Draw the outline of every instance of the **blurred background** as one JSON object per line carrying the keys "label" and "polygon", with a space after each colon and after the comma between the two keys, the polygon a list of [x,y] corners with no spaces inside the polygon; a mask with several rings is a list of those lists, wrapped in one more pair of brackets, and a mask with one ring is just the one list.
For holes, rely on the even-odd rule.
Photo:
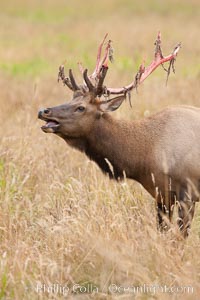
{"label": "blurred background", "polygon": [[[164,56],[170,54],[178,42],[183,43],[176,62],[176,74],[171,74],[166,87],[166,74],[162,68],[155,71],[139,88],[138,93],[132,92],[132,110],[126,101],[121,108],[112,115],[132,120],[144,117],[172,104],[186,104],[199,106],[200,82],[200,41],[199,37],[200,15],[200,5],[198,0],[143,0],[103,0],[99,1],[63,0],[52,1],[48,0],[0,1],[0,139],[0,246],[0,299],[49,299],[49,293],[37,294],[34,289],[37,283],[51,284],[56,283],[69,285],[75,282],[92,282],[103,289],[110,283],[133,284],[155,283],[173,285],[189,284],[194,286],[196,294],[184,295],[185,299],[198,299],[200,266],[199,259],[200,211],[198,207],[191,234],[185,246],[181,243],[177,244],[174,236],[161,236],[156,232],[154,202],[150,196],[138,185],[131,181],[122,185],[111,182],[82,154],[70,148],[58,137],[45,134],[39,129],[43,122],[37,119],[37,111],[43,107],[49,107],[63,103],[71,99],[72,93],[57,80],[58,66],[64,62],[66,70],[72,68],[78,81],[83,82],[76,63],[80,61],[92,72],[94,68],[98,46],[107,32],[114,48],[114,63],[110,65],[105,84],[115,87],[123,86],[131,82],[143,60],[149,65],[154,55],[154,43],[159,29],[162,34],[162,47]],[[161,294],[158,298],[144,295],[137,299],[178,299],[173,296]],[[94,299],[115,299],[112,295],[103,292]],[[57,295],[57,300],[63,295]]]}
{"label": "blurred background", "polygon": [[[158,101],[162,106],[163,100],[163,94],[169,94],[167,102],[196,102],[195,93],[191,87],[188,95],[188,86],[194,85],[194,80],[199,80],[199,64],[198,60],[200,48],[198,35],[199,11],[199,2],[194,0],[188,1],[173,1],[151,0],[141,1],[133,0],[127,1],[115,0],[95,2],[90,0],[83,2],[77,0],[73,1],[21,1],[1,1],[1,21],[0,36],[1,40],[0,51],[0,69],[2,77],[11,83],[14,79],[24,83],[24,90],[30,83],[29,93],[33,92],[33,87],[38,91],[49,84],[50,101],[59,103],[66,94],[64,89],[56,84],[57,70],[59,65],[65,61],[66,68],[73,68],[76,75],[80,77],[77,66],[79,60],[92,71],[94,67],[98,45],[107,32],[113,43],[115,62],[110,68],[106,84],[123,85],[130,81],[135,74],[141,62],[145,59],[147,65],[152,60],[154,48],[154,43],[158,30],[162,32],[163,48],[163,53],[167,55],[171,52],[176,44],[181,41],[183,46],[177,61],[177,76],[171,78],[167,90],[165,86],[165,75],[162,70],[155,72],[144,85],[151,86],[151,99],[143,99],[143,95],[135,98],[138,103],[142,100],[148,101],[147,106],[151,107],[153,101]],[[47,100],[42,98],[41,94],[37,94],[33,103],[41,104]],[[50,100],[53,89],[58,89],[58,93]],[[154,94],[157,87],[161,95]],[[175,93],[170,94],[170,89],[176,89]],[[163,81],[158,81],[156,77],[161,77]],[[180,84],[183,79],[185,84]],[[28,97],[27,102],[32,102]],[[156,86],[153,85],[156,80]]]}

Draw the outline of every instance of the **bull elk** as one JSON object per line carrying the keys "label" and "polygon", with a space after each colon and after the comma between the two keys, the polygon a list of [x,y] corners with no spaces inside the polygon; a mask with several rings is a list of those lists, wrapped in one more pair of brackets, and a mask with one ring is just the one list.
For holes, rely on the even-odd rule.
{"label": "bull elk", "polygon": [[[166,228],[171,220],[175,203],[178,205],[178,224],[183,237],[187,236],[194,213],[195,203],[199,199],[200,183],[200,109],[190,106],[175,106],[169,107],[147,118],[130,122],[113,118],[109,112],[117,110],[127,97],[130,101],[130,91],[136,88],[161,64],[169,76],[171,68],[174,72],[174,61],[181,46],[179,43],[170,55],[163,57],[161,46],[161,36],[159,32],[155,44],[155,54],[152,63],[147,67],[141,65],[133,81],[127,86],[120,88],[112,88],[104,86],[104,80],[108,70],[108,62],[112,57],[111,41],[106,42],[106,35],[98,50],[96,66],[94,71],[90,76],[80,63],[79,67],[83,77],[83,84],[78,84],[75,79],[70,68],[69,77],[65,77],[64,66],[60,66],[58,77],[73,93],[73,99],[65,104],[41,110],[37,113],[39,118],[47,123],[40,128],[46,133],[53,133],[61,137],[71,146],[83,152],[100,167],[102,171],[117,180],[124,179],[124,174],[128,178],[138,181],[156,200],[157,206],[158,226],[162,229]],[[163,66],[164,62],[169,62],[168,70]],[[101,51],[105,45],[104,55]],[[109,97],[114,94],[114,98]]]}

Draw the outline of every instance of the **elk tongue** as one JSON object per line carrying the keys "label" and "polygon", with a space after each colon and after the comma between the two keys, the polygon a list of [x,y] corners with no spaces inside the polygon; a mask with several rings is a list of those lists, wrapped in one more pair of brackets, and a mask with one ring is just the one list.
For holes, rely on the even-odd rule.
{"label": "elk tongue", "polygon": [[46,133],[55,133],[58,127],[59,127],[59,123],[55,121],[51,120],[50,120],[46,122],[47,123],[40,128]]}
{"label": "elk tongue", "polygon": [[45,126],[49,128],[57,126],[59,124],[55,121],[48,121]]}

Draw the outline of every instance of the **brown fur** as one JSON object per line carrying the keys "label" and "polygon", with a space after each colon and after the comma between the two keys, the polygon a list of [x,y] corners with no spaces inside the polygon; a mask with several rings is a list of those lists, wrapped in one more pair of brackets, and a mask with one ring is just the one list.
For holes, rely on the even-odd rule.
{"label": "brown fur", "polygon": [[[41,111],[38,116],[44,120],[56,120],[59,124],[59,128],[43,127],[44,132],[53,132],[61,137],[71,146],[76,148],[81,151],[85,152],[88,157],[97,163],[100,168],[112,178],[118,179],[123,179],[124,175],[141,183],[148,192],[157,200],[158,206],[158,219],[160,227],[166,227],[165,214],[171,219],[175,201],[179,201],[179,225],[184,236],[187,236],[190,225],[194,212],[194,202],[198,200],[199,194],[200,166],[200,109],[187,106],[180,106],[167,108],[160,112],[148,118],[136,121],[130,122],[115,119],[107,112],[112,110],[119,106],[119,97],[110,102],[109,105],[105,104],[103,106],[98,102],[91,101],[91,94],[74,98],[70,103],[60,106],[48,109],[48,113]],[[80,106],[84,106],[84,112],[79,112]],[[110,167],[110,163],[114,170]]]}

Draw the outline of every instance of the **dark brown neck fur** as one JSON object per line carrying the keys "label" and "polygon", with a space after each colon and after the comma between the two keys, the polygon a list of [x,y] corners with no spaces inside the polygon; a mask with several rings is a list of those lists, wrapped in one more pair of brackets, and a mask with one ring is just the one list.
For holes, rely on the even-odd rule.
{"label": "dark brown neck fur", "polygon": [[[139,121],[132,122],[120,121],[113,118],[108,114],[103,114],[103,116],[95,122],[93,128],[88,136],[83,138],[73,138],[63,137],[68,144],[85,153],[92,160],[96,162],[103,172],[108,174],[110,178],[121,179],[124,177],[124,171],[128,178],[139,180],[140,169],[141,162],[144,162],[144,158],[140,154],[147,152],[140,147],[145,147],[145,141],[140,141],[144,135],[143,129]],[[142,168],[143,172],[145,168],[143,164]],[[138,143],[138,138],[140,139],[139,144]],[[110,166],[111,163],[112,169]]]}

